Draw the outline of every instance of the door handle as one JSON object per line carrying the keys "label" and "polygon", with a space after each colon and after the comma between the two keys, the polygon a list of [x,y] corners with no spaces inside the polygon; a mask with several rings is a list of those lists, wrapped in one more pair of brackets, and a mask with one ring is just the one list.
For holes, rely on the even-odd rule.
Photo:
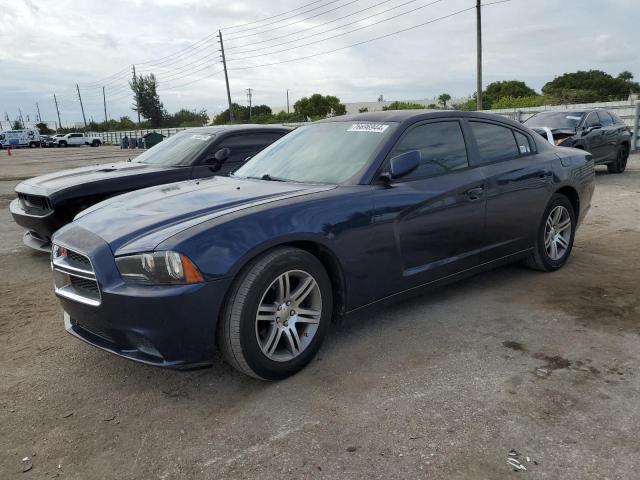
{"label": "door handle", "polygon": [[481,197],[484,191],[484,187],[479,187],[473,188],[471,189],[466,191],[465,193],[468,199],[472,201],[479,200]]}

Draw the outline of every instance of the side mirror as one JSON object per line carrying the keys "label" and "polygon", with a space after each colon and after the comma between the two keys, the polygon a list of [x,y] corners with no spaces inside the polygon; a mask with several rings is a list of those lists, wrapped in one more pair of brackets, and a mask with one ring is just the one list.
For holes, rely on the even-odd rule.
{"label": "side mirror", "polygon": [[414,171],[420,164],[422,156],[419,150],[412,150],[393,157],[390,162],[390,167],[389,171],[382,174],[381,176],[388,181],[405,176]]}
{"label": "side mirror", "polygon": [[231,152],[229,148],[225,147],[220,149],[215,153],[214,158],[216,161],[221,163],[226,161],[230,156]]}

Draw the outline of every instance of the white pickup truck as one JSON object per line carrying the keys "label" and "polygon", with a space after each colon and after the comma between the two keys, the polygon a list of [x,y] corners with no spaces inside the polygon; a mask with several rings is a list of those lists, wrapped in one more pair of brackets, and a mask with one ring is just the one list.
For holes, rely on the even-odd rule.
{"label": "white pickup truck", "polygon": [[93,147],[97,147],[101,145],[101,138],[93,136],[88,136],[83,133],[69,133],[61,137],[54,137],[56,146],[61,147],[89,145]]}

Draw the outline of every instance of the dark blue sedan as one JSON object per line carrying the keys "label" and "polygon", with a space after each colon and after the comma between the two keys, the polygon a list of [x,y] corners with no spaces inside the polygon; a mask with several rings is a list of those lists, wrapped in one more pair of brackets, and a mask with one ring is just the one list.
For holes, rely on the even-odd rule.
{"label": "dark blue sedan", "polygon": [[517,260],[542,271],[555,271],[567,263],[578,226],[588,210],[594,187],[594,162],[589,152],[553,146],[523,125],[503,118],[479,113],[401,111],[338,117],[300,127],[252,158],[231,176],[189,181],[149,188],[114,198],[91,207],[55,235],[52,256],[56,292],[64,308],[67,331],[97,347],[137,361],[160,366],[188,367],[211,363],[216,345],[235,368],[261,379],[281,379],[303,368],[317,352],[333,317],[343,316]]}

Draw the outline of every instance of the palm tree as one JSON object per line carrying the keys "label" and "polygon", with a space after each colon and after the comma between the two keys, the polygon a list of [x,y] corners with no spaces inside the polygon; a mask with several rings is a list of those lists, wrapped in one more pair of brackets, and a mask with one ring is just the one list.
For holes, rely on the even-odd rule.
{"label": "palm tree", "polygon": [[449,94],[445,93],[442,93],[438,98],[439,103],[445,108],[448,101],[451,100],[451,96]]}

